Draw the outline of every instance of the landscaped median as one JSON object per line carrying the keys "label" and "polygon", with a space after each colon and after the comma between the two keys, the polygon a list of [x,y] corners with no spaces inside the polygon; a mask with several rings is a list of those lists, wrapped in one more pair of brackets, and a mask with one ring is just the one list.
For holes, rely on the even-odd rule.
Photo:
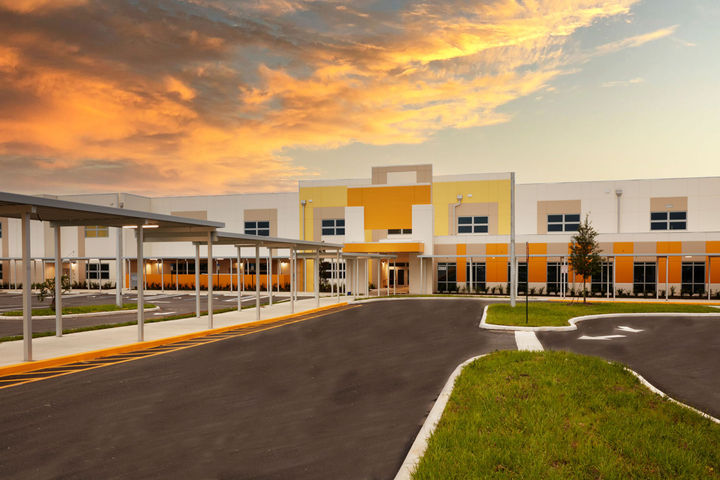
{"label": "landscaped median", "polygon": [[514,308],[507,304],[494,304],[488,306],[485,324],[524,327],[568,327],[571,318],[593,315],[632,313],[713,313],[720,315],[720,309],[706,305],[697,305],[662,303],[638,303],[622,302],[576,303],[532,302],[528,304],[528,315],[526,324],[526,305],[520,302]]}
{"label": "landscaped median", "polygon": [[[63,315],[72,315],[109,312],[129,310],[133,310],[137,309],[137,303],[126,303],[121,307],[114,304],[92,305],[75,306],[63,307],[62,312]],[[56,314],[55,310],[48,308],[37,308],[32,310],[32,317],[47,316],[53,316]],[[23,316],[23,310],[15,310],[2,313],[2,316]],[[157,306],[147,303],[145,304],[145,309],[155,308]]]}
{"label": "landscaped median", "polygon": [[414,474],[413,479],[469,479],[497,477],[530,478],[716,478],[720,475],[720,426],[692,411],[652,393],[621,365],[594,358],[563,352],[505,352],[491,354],[470,363],[459,376],[441,419]]}

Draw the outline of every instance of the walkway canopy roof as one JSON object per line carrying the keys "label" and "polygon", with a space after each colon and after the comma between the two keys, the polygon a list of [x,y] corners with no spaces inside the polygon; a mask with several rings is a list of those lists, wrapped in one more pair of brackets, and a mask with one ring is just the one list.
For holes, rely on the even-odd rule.
{"label": "walkway canopy roof", "polygon": [[225,227],[224,223],[146,212],[60,200],[50,198],[0,192],[0,217],[21,218],[24,213],[29,213],[32,220],[47,221],[59,226],[72,226],[95,225],[118,227],[135,227],[139,225],[152,226],[151,230],[160,230],[168,233],[179,234],[193,232],[206,232]]}
{"label": "walkway canopy roof", "polygon": [[[240,247],[261,247],[277,249],[293,249],[307,251],[335,251],[343,249],[343,245],[323,242],[300,240],[274,237],[243,234],[226,232],[217,232],[213,234],[213,245],[230,245]],[[204,238],[198,238],[195,242],[199,244],[207,244],[207,236]],[[150,236],[146,237],[150,242],[154,238],[154,234],[150,232]]]}

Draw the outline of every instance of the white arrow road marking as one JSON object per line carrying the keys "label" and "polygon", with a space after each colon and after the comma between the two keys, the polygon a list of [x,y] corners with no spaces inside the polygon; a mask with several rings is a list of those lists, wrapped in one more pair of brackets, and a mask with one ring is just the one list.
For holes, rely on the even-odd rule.
{"label": "white arrow road marking", "polygon": [[615,338],[621,338],[626,336],[624,335],[615,335],[595,336],[587,336],[583,335],[577,339],[584,340],[609,340]]}
{"label": "white arrow road marking", "polygon": [[638,333],[644,331],[641,329],[636,329],[626,326],[618,326],[617,328],[622,331],[633,333]]}

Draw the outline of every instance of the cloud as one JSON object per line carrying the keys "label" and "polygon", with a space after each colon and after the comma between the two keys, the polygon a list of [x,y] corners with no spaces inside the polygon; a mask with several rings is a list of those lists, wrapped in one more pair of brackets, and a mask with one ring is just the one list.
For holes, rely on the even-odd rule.
{"label": "cloud", "polygon": [[[238,2],[218,0],[160,0],[144,3],[126,0],[0,1],[0,110],[0,163],[12,166],[0,181],[0,188],[62,191],[121,190],[154,194],[171,194],[292,189],[296,179],[314,175],[297,166],[283,153],[292,148],[333,148],[357,141],[371,144],[420,143],[442,129],[475,127],[509,121],[498,108],[518,98],[548,89],[551,81],[573,69],[573,59],[563,50],[570,35],[602,18],[627,15],[636,0],[490,0],[479,3],[460,0],[414,4],[308,1]],[[649,34],[606,44],[596,53],[608,53],[672,34],[675,26]]]}
{"label": "cloud", "polygon": [[602,83],[601,86],[605,88],[623,87],[641,84],[645,82],[645,78],[637,77],[628,80],[614,81],[610,81]]}
{"label": "cloud", "polygon": [[656,40],[672,35],[677,29],[678,25],[672,25],[674,26],[667,27],[643,34],[616,41],[604,44],[596,48],[596,53],[602,55],[612,53],[624,49],[637,47]]}

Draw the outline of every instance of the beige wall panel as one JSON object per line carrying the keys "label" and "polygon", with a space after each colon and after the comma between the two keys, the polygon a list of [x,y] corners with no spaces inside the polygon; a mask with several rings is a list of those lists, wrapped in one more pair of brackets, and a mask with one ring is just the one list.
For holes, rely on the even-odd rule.
{"label": "beige wall panel", "polygon": [[440,245],[435,245],[434,247],[434,251],[436,255],[455,255],[457,251],[456,249],[456,245],[452,244],[444,244]]}
{"label": "beige wall panel", "polygon": [[[453,204],[448,205],[448,231],[455,235],[457,231],[454,227],[457,225],[457,217],[464,216],[488,216],[488,234],[493,235],[498,235],[498,206],[497,202],[487,203],[460,203],[462,204],[454,208]],[[455,218],[453,218],[453,209],[455,209]]]}
{"label": "beige wall panel", "polygon": [[682,253],[691,254],[706,253],[706,242],[702,241],[687,241],[682,243]]}
{"label": "beige wall panel", "polygon": [[0,218],[0,223],[2,226],[2,233],[0,254],[4,257],[9,257],[9,228],[8,223],[9,223],[7,218]]}
{"label": "beige wall panel", "polygon": [[386,230],[381,229],[379,230],[372,230],[372,242],[377,242],[388,237],[388,231]]}
{"label": "beige wall panel", "polygon": [[270,236],[277,237],[277,232],[278,228],[277,221],[277,209],[245,209],[243,215],[244,221],[270,221]]}
{"label": "beige wall panel", "polygon": [[610,254],[612,254],[613,250],[613,243],[611,242],[599,242],[599,248],[601,252],[601,255]]}
{"label": "beige wall panel", "polygon": [[372,177],[371,182],[375,185],[382,185],[387,184],[387,174],[390,172],[416,172],[417,178],[417,183],[432,183],[432,164],[427,164],[425,165],[412,165],[400,166],[378,167],[372,167]]}
{"label": "beige wall panel", "polygon": [[687,197],[657,197],[653,198],[650,198],[650,210],[654,212],[667,211],[687,211],[688,200]]}
{"label": "beige wall panel", "polygon": [[634,242],[633,253],[638,254],[654,254],[657,252],[656,247],[656,242]]}
{"label": "beige wall panel", "polygon": [[547,234],[547,215],[554,214],[581,214],[581,200],[563,200],[561,201],[537,201],[537,218],[538,234]]}
{"label": "beige wall panel", "polygon": [[467,254],[476,255],[484,255],[486,252],[486,245],[484,244],[467,244],[466,250]]}
{"label": "beige wall panel", "polygon": [[565,243],[547,243],[547,255],[554,255],[567,256],[569,251],[569,246]]}
{"label": "beige wall panel", "polygon": [[322,232],[322,220],[327,219],[345,219],[345,207],[317,207],[313,209],[313,239],[320,240]]}

